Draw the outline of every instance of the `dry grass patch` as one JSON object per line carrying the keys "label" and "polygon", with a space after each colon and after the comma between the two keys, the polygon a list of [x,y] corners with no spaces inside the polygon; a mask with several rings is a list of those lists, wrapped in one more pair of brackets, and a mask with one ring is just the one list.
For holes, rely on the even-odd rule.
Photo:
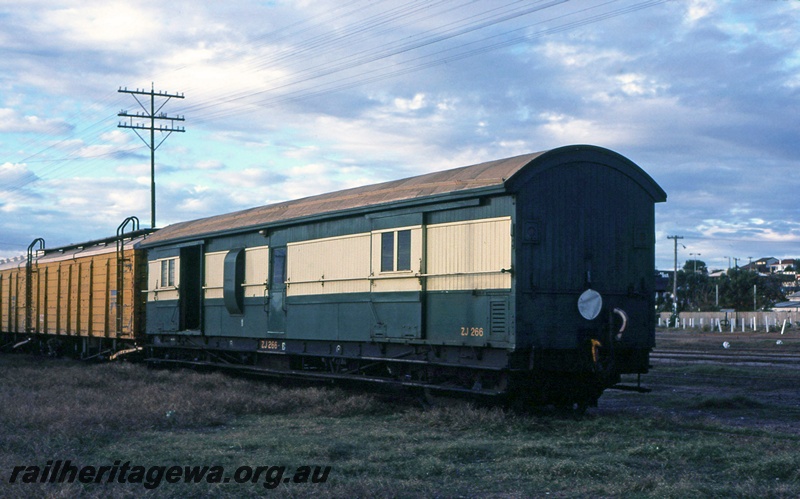
{"label": "dry grass patch", "polygon": [[[271,493],[283,497],[657,497],[800,497],[800,436],[751,428],[735,428],[711,418],[689,416],[677,408],[675,396],[652,394],[635,400],[652,406],[642,414],[630,408],[612,413],[592,410],[583,420],[523,414],[460,402],[427,410],[408,400],[331,388],[282,386],[258,380],[184,370],[151,370],[137,364],[86,364],[0,355],[0,480],[3,496],[44,497],[260,497],[269,492],[261,483],[229,484],[164,484],[151,491],[135,484],[8,484],[8,470],[17,465],[43,465],[47,460],[68,459],[79,465],[106,465],[118,460],[147,465],[220,465],[230,472],[240,466],[331,466],[330,479],[322,485],[283,483]],[[725,393],[723,382],[715,399],[700,400],[709,414],[749,409],[755,399]]]}

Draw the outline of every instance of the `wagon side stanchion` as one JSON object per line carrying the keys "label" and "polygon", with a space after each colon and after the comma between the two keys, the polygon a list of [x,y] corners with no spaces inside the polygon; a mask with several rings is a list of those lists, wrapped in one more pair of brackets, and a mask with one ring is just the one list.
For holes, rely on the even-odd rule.
{"label": "wagon side stanchion", "polygon": [[120,336],[123,332],[122,330],[123,324],[124,292],[124,266],[126,261],[124,253],[124,248],[125,242],[123,236],[128,225],[132,225],[132,231],[139,231],[139,219],[134,216],[126,218],[117,228],[116,252],[117,274],[116,320],[116,336]]}
{"label": "wagon side stanchion", "polygon": [[[37,238],[31,242],[27,249],[26,274],[26,294],[25,311],[26,315],[25,332],[29,334],[38,331],[38,326],[34,326],[33,309],[33,275],[36,271],[33,264],[38,251],[43,251],[45,247],[45,240],[42,238]],[[33,249],[38,244],[38,250]]]}

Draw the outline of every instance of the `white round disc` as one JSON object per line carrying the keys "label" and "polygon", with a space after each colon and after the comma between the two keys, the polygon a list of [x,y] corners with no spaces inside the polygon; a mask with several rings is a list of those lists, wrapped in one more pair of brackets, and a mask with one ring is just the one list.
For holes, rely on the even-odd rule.
{"label": "white round disc", "polygon": [[598,292],[591,289],[586,289],[580,296],[578,300],[578,309],[583,318],[590,320],[595,319],[600,313],[602,306],[602,297]]}

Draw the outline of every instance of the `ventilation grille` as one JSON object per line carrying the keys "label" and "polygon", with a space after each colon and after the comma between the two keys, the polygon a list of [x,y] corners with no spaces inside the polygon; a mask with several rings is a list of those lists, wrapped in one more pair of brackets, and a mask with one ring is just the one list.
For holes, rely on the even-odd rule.
{"label": "ventilation grille", "polygon": [[490,326],[491,330],[490,334],[493,336],[505,336],[507,333],[507,305],[506,301],[490,301]]}

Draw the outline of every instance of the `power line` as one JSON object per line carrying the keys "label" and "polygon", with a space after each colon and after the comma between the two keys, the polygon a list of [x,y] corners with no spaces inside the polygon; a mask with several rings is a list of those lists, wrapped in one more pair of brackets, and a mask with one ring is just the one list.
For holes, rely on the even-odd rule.
{"label": "power line", "polygon": [[[344,62],[323,63],[292,74],[292,81],[287,77],[270,80],[275,85],[253,91],[234,94],[222,101],[200,103],[187,109],[196,110],[206,110],[223,105],[233,105],[233,107],[206,113],[201,123],[241,113],[246,105],[270,106],[312,98],[403,75],[533,40],[539,38],[630,13],[663,3],[668,0],[650,0],[606,12],[594,13],[587,18],[570,21],[531,34],[525,32],[529,27],[586,13],[611,4],[617,0],[612,0],[601,4],[560,15],[520,28],[485,37],[481,39],[393,64],[391,68],[377,68],[319,83],[310,87],[300,88],[281,94],[275,92],[328,77],[450,39],[496,24],[482,18],[483,25],[459,25],[445,33],[420,35],[402,45],[392,48],[393,41],[367,51],[363,51],[351,56]],[[517,12],[514,18],[561,4],[561,0],[526,9],[524,13]],[[510,39],[502,40],[486,45],[480,44],[496,39],[500,39],[514,33],[523,33]],[[298,80],[297,75],[306,75]],[[354,58],[361,53],[361,59]]]}
{"label": "power line", "polygon": [[[494,3],[478,12],[466,12],[465,6],[473,4],[486,5],[475,1],[452,3],[441,0],[437,2],[413,2],[362,17],[340,29],[331,29],[324,33],[299,41],[267,58],[255,59],[250,64],[251,71],[257,72],[291,57],[296,59],[307,53],[314,53],[321,62],[292,72],[290,76],[272,80],[267,88],[233,94],[222,100],[216,98],[201,101],[180,111],[217,110],[205,114],[198,122],[203,123],[243,112],[247,106],[270,106],[313,98],[427,69],[552,34],[572,29],[660,4],[666,0],[648,0],[610,10],[601,11],[616,2],[609,1],[564,13],[518,28],[417,56],[385,66],[372,68],[368,66],[494,26],[561,4],[561,0],[543,1],[533,5],[519,0],[498,6]],[[278,41],[291,40],[328,24],[340,21],[374,6],[374,2],[365,8],[355,0],[313,17],[264,34],[254,40],[269,40],[271,46]],[[409,36],[391,37],[406,23],[434,20],[452,10],[465,10],[456,20],[438,26],[437,31],[425,31]],[[49,160],[33,159],[66,142],[68,138],[26,157],[24,161],[50,163],[39,175],[46,175],[64,168],[57,159]],[[358,38],[367,35],[380,37],[382,43],[370,45],[368,49],[350,52]],[[559,23],[534,33],[525,32],[531,27],[554,21]],[[32,174],[10,187],[21,187],[39,178]],[[82,159],[77,150],[61,160],[66,161]],[[101,120],[81,131],[84,136],[105,121]],[[343,58],[336,56],[343,50],[347,55]],[[588,17],[574,19],[588,13]]]}

